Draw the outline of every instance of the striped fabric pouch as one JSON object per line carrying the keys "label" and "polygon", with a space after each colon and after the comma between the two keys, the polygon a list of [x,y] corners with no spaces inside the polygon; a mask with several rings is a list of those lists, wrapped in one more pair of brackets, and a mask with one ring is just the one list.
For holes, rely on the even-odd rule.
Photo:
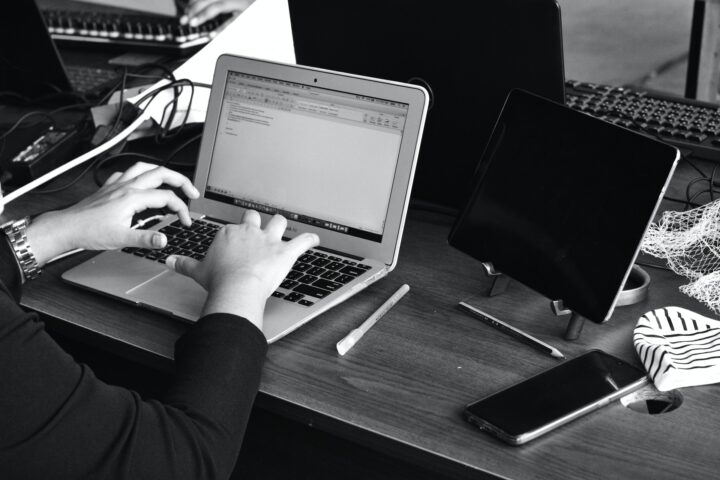
{"label": "striped fabric pouch", "polygon": [[634,331],[634,344],[640,358],[657,389],[663,391],[689,386],[710,384],[720,382],[720,321],[702,316],[692,311],[678,307],[666,307],[645,313],[639,320]]}

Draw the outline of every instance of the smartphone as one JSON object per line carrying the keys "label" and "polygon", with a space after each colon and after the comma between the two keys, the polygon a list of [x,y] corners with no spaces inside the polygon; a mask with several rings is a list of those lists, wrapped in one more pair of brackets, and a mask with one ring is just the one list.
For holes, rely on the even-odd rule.
{"label": "smartphone", "polygon": [[593,350],[508,388],[465,406],[464,416],[467,421],[511,445],[521,445],[644,386],[648,382],[645,371],[600,350]]}

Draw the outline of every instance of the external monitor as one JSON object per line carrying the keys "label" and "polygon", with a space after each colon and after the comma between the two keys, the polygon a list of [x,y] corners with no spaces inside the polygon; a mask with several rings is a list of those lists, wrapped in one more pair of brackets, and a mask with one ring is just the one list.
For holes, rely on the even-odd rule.
{"label": "external monitor", "polygon": [[431,92],[431,107],[429,111],[413,189],[413,198],[459,209],[466,199],[473,171],[507,95],[512,88],[522,88],[560,102],[564,100],[564,74],[560,11],[556,0],[525,0],[432,2],[425,0],[369,0],[359,3],[330,0],[289,0],[290,12],[297,63],[423,85]]}
{"label": "external monitor", "polygon": [[449,240],[451,245],[479,260],[492,263],[495,269],[522,283],[552,300],[562,300],[565,307],[586,318],[599,323],[609,319],[638,252],[641,241],[662,199],[679,156],[677,148],[523,91],[513,91],[508,98],[480,162],[471,197],[452,229]]}

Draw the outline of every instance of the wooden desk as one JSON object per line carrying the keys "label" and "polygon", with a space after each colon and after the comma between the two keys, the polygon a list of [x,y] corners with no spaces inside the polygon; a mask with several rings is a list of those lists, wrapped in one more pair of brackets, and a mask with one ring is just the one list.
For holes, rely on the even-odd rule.
{"label": "wooden desk", "polygon": [[[563,479],[618,478],[715,478],[720,468],[717,427],[720,416],[720,385],[683,389],[684,405],[672,412],[657,417],[636,413],[616,402],[523,447],[510,447],[470,427],[460,416],[463,405],[554,365],[558,362],[456,310],[455,303],[486,291],[489,285],[478,263],[446,245],[451,219],[446,216],[410,210],[399,263],[393,274],[270,347],[257,404],[328,432],[406,460],[427,469],[461,478]],[[185,330],[177,321],[62,284],[59,274],[91,254],[82,254],[51,265],[42,277],[26,285],[23,305],[47,315],[48,326],[158,368],[170,368],[174,340]],[[651,269],[653,283],[648,301],[619,309],[608,324],[598,325],[588,322],[578,342],[563,341],[565,321],[553,317],[547,300],[514,283],[505,295],[481,300],[484,308],[560,349],[570,359],[591,348],[600,348],[637,363],[630,336],[637,318],[648,309],[673,304],[708,313],[701,305],[676,291],[683,280],[666,271]],[[411,291],[344,357],[337,356],[334,344],[365,318],[403,283],[411,284]],[[28,195],[24,203],[13,204],[4,217],[50,207],[50,202],[67,202],[82,197],[88,186],[52,199]]]}

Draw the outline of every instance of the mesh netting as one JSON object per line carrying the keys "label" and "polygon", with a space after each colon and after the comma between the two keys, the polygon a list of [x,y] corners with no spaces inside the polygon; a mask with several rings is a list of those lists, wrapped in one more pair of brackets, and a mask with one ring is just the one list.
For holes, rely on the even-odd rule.
{"label": "mesh netting", "polygon": [[690,279],[692,283],[679,287],[682,292],[704,303],[716,313],[720,314],[720,199],[697,208],[683,212],[665,212],[658,223],[651,225],[642,243],[641,249],[646,253],[667,260],[669,267],[675,272]]}

